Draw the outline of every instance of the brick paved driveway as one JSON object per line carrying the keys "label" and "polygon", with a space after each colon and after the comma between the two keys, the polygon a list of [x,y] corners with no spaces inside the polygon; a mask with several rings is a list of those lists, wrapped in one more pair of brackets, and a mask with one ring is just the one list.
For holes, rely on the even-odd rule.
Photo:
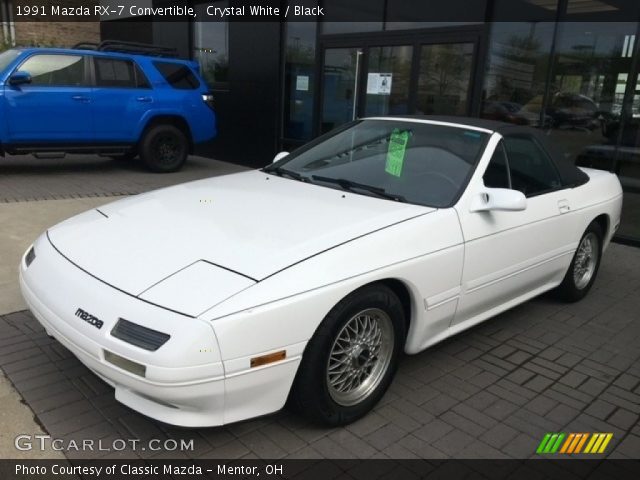
{"label": "brick paved driveway", "polygon": [[[103,439],[103,444],[117,438],[194,439],[195,450],[187,455],[202,458],[387,458],[430,458],[471,457],[476,458],[531,457],[545,432],[613,432],[613,440],[607,450],[611,458],[640,457],[640,318],[640,250],[614,244],[606,255],[594,290],[580,303],[567,305],[545,296],[529,302],[418,355],[404,359],[391,389],[372,414],[345,428],[325,429],[310,425],[296,415],[284,411],[270,416],[220,428],[180,429],[157,423],[115,402],[112,389],[88,371],[58,343],[49,339],[28,311],[0,317],[0,365],[50,435],[67,439]],[[181,456],[171,452],[127,451],[117,452],[69,453],[69,457],[123,457]]]}
{"label": "brick paved driveway", "polygon": [[70,155],[62,159],[38,159],[32,156],[23,155],[0,158],[0,203],[7,202],[104,196],[113,196],[135,194],[179,183],[242,170],[242,167],[202,157],[190,156],[182,170],[168,174],[160,174],[149,172],[140,161],[124,162],[94,155]]}

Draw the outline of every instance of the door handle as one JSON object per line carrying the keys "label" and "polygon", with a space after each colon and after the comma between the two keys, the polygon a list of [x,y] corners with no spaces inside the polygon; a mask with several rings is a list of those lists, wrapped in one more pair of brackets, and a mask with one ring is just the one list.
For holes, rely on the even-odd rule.
{"label": "door handle", "polygon": [[150,103],[154,100],[150,97],[146,96],[140,96],[142,97],[138,97],[135,99],[139,102],[148,103]]}
{"label": "door handle", "polygon": [[558,207],[559,211],[561,214],[568,213],[571,209],[569,203],[566,199],[564,199],[558,201]]}
{"label": "door handle", "polygon": [[75,101],[79,101],[83,103],[89,103],[90,100],[89,97],[88,97],[81,95],[73,95],[71,98]]}

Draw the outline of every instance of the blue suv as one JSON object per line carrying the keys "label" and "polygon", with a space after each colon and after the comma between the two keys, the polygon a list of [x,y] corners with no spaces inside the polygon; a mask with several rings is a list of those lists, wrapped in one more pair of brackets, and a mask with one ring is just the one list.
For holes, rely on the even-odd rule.
{"label": "blue suv", "polygon": [[176,59],[172,49],[137,43],[106,41],[99,44],[78,44],[72,49],[36,48],[10,49],[0,54],[0,147],[2,155],[31,153],[40,156],[59,156],[69,153],[96,153],[126,160],[139,155],[148,168],[157,172],[171,172],[180,169],[196,144],[210,140],[216,136],[216,117],[212,106],[213,99],[198,71],[197,62]]}

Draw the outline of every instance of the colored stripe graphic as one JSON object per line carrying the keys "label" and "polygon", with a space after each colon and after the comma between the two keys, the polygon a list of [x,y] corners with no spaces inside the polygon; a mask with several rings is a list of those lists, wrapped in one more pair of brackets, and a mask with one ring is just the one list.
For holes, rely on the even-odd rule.
{"label": "colored stripe graphic", "polygon": [[562,442],[562,441],[565,437],[565,433],[560,433],[557,438],[549,453],[556,453],[560,446]]}
{"label": "colored stripe graphic", "polygon": [[551,433],[547,433],[543,438],[538,447],[536,451],[536,453],[540,454],[543,453],[546,446],[546,445],[551,437],[552,434]]}
{"label": "colored stripe graphic", "polygon": [[537,448],[536,452],[540,454],[551,454],[556,453],[562,443],[562,441],[565,437],[566,433],[547,433]]}
{"label": "colored stripe graphic", "polygon": [[562,454],[566,453],[569,447],[573,441],[576,435],[575,433],[570,433],[565,442],[560,452],[558,452]]}
{"label": "colored stripe graphic", "polygon": [[585,453],[590,453],[594,445],[597,440],[599,435],[597,434],[593,434],[590,439],[585,449]]}
{"label": "colored stripe graphic", "polygon": [[598,434],[593,434],[592,438],[586,448],[584,453],[599,454],[604,453],[605,450],[609,443],[612,438],[613,434],[611,433],[596,433]]}
{"label": "colored stripe graphic", "polygon": [[574,453],[580,453],[589,435],[588,433],[584,433],[583,432],[582,437],[575,449]]}
{"label": "colored stripe graphic", "polygon": [[605,450],[611,440],[613,436],[613,434],[611,433],[607,433],[605,438],[600,447],[600,448],[597,453],[600,454],[604,453]]}
{"label": "colored stripe graphic", "polygon": [[589,454],[603,454],[614,435],[611,433],[573,433],[551,432],[545,434],[536,451],[539,454],[578,454],[582,453]]}

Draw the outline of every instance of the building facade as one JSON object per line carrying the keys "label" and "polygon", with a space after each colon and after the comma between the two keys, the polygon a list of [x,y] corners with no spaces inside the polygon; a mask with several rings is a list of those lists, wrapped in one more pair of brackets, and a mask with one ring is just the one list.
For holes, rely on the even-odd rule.
{"label": "building facade", "polygon": [[[100,40],[100,25],[96,22],[84,22],[76,21],[62,22],[28,21],[16,17],[16,7],[34,5],[28,0],[0,0],[0,47],[5,48],[16,46],[47,46],[70,47],[81,42],[95,42]],[[39,0],[38,5],[49,7],[50,5],[71,6],[77,6],[78,2],[74,0]],[[97,4],[97,0],[82,2],[87,6]]]}
{"label": "building facade", "polygon": [[[471,115],[543,128],[576,164],[614,171],[619,175],[625,191],[623,221],[617,236],[620,240],[640,243],[640,99],[639,65],[640,3],[635,0],[384,0],[298,0],[295,5],[324,6],[325,16],[319,21],[291,22],[137,22],[134,29],[125,21],[101,23],[102,37],[147,41],[174,46],[184,55],[199,60],[202,72],[214,92],[219,118],[219,137],[206,152],[218,158],[254,166],[267,164],[278,150],[289,150],[341,124],[362,116],[418,114]],[[190,3],[202,10],[211,5],[223,7],[240,3],[230,0]]]}

